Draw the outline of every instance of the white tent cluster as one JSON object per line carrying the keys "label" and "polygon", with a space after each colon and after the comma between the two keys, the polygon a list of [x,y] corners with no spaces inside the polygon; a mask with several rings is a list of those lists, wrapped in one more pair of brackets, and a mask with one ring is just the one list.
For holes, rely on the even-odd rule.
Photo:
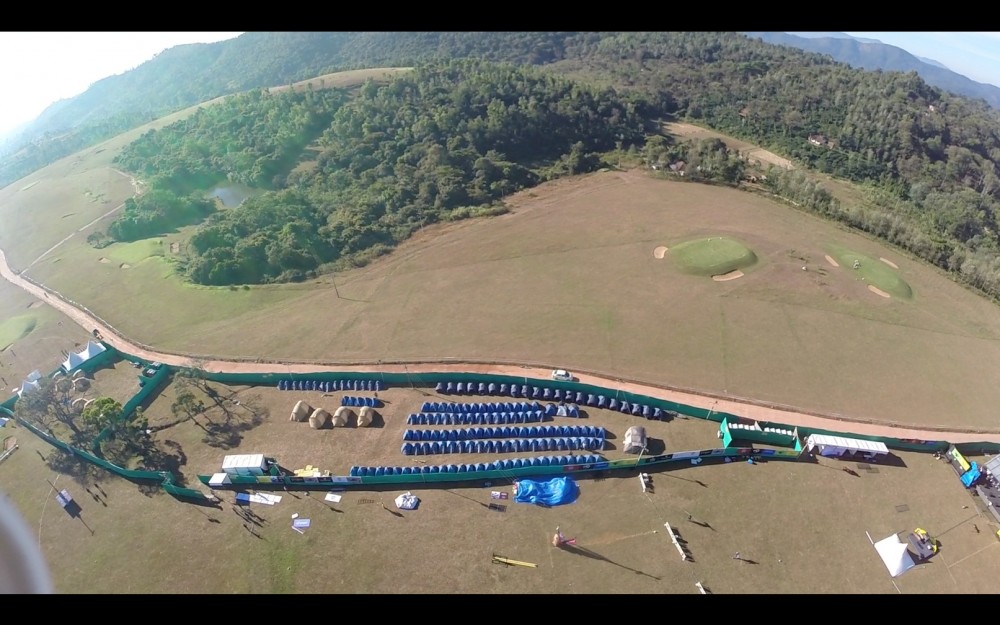
{"label": "white tent cluster", "polygon": [[88,361],[106,350],[104,346],[89,340],[87,346],[79,352],[70,352],[65,360],[62,364],[62,368],[68,373],[72,371]]}
{"label": "white tent cluster", "polygon": [[42,377],[39,371],[35,370],[30,373],[20,387],[15,390],[15,393],[20,397],[23,395],[39,388],[39,381]]}

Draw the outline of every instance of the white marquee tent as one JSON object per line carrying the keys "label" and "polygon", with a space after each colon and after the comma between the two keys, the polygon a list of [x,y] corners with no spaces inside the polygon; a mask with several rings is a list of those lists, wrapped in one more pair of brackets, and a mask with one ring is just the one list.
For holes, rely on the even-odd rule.
{"label": "white marquee tent", "polygon": [[816,434],[812,434],[806,440],[806,450],[810,452],[816,449],[821,456],[841,456],[846,453],[861,453],[870,458],[875,456],[888,454],[889,450],[884,443],[844,437]]}
{"label": "white marquee tent", "polygon": [[895,578],[911,568],[916,566],[907,548],[907,544],[900,541],[898,535],[894,534],[873,544],[875,548],[888,570],[891,576]]}
{"label": "white marquee tent", "polygon": [[78,367],[87,361],[105,351],[107,349],[102,345],[89,340],[87,346],[79,352],[74,353],[70,352],[66,360],[61,364],[67,373]]}

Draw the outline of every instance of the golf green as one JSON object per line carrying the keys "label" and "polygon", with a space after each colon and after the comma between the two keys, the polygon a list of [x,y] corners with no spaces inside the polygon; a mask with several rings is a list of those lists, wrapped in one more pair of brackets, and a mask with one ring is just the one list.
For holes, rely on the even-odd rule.
{"label": "golf green", "polygon": [[759,260],[753,251],[740,241],[727,237],[707,237],[680,243],[670,248],[669,253],[681,269],[688,273],[705,276],[715,276],[750,267]]}

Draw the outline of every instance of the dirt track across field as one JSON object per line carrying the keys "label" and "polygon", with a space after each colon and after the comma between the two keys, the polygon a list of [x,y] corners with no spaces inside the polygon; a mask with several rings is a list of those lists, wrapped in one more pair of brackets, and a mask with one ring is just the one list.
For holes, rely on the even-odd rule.
{"label": "dirt track across field", "polygon": [[[604,378],[581,373],[578,377],[580,382],[673,401],[691,406],[739,415],[750,419],[871,436],[883,436],[933,441],[946,440],[951,443],[1000,442],[1000,433],[958,428],[926,430],[823,417],[731,399],[721,398]],[[372,365],[321,365],[289,362],[280,364],[203,359],[197,362],[188,357],[143,348],[120,336],[90,313],[48,292],[42,287],[14,274],[8,266],[5,254],[0,249],[0,273],[5,279],[51,305],[88,331],[98,330],[107,343],[122,351],[150,360],[181,367],[197,366],[213,372],[247,373],[251,372],[264,373],[278,371],[292,373],[305,373],[329,371],[371,371]],[[416,363],[379,365],[379,371],[398,373],[417,372],[465,372],[523,376],[546,379],[550,371],[522,366],[455,363]]]}

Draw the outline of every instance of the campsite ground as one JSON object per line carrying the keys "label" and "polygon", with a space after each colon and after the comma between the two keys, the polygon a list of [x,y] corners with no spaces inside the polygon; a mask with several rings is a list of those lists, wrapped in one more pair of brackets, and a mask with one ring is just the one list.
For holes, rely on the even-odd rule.
{"label": "campsite ground", "polygon": [[[926,454],[900,453],[903,466],[880,466],[870,472],[841,461],[742,463],[680,468],[652,473],[653,492],[643,494],[634,471],[578,481],[581,496],[572,504],[547,508],[490,499],[491,490],[511,492],[511,482],[408,489],[422,500],[417,511],[397,511],[392,500],[405,489],[346,491],[339,505],[323,502],[323,492],[284,492],[278,505],[251,504],[253,534],[236,510],[232,491],[217,491],[225,503],[220,509],[187,505],[159,492],[98,472],[97,481],[52,472],[41,458],[55,452],[19,427],[20,450],[2,464],[5,482],[23,484],[12,496],[38,537],[60,592],[105,592],[590,593],[696,593],[697,580],[716,593],[897,592],[865,533],[875,539],[921,527],[942,541],[942,553],[896,580],[900,593],[993,592],[999,569],[997,529],[947,465]],[[267,453],[294,470],[309,464],[344,475],[351,466],[489,461],[509,454],[406,457],[399,452],[406,416],[426,401],[455,401],[454,397],[436,397],[432,389],[393,388],[378,394],[387,402],[373,428],[311,429],[308,424],[288,421],[291,408],[299,398],[332,411],[344,393],[286,392],[260,387],[232,387],[211,383],[225,403],[209,409],[197,425],[187,422],[160,429],[153,436],[192,485],[198,473],[213,473],[229,453]],[[675,451],[718,446],[717,425],[692,418],[656,423],[615,412],[589,409],[584,420],[557,417],[547,423],[602,425],[610,431],[607,458],[622,457],[621,440],[628,425],[642,423],[654,444]],[[154,429],[170,424],[174,387],[169,385],[146,409]],[[58,508],[46,479],[71,492],[83,508],[82,520],[70,518]],[[662,526],[668,520],[686,542],[694,561],[682,562]],[[549,542],[557,524],[582,547],[580,551],[556,550]],[[492,554],[537,564],[536,568],[491,564]],[[312,521],[302,536],[291,529],[292,513]],[[212,423],[232,426],[218,429],[213,439],[203,427]],[[488,503],[507,504],[505,513],[488,510]],[[686,521],[688,513],[707,527]],[[496,399],[464,397],[463,402]]]}
{"label": "campsite ground", "polygon": [[[134,339],[163,348],[215,356],[328,361],[458,358],[542,363],[747,397],[849,416],[910,423],[993,427],[1000,387],[980,373],[1000,363],[1000,319],[993,304],[961,288],[935,270],[861,236],[749,193],[650,177],[642,172],[607,172],[553,182],[510,198],[510,215],[431,227],[370,266],[305,284],[230,290],[184,286],[170,271],[167,241],[93,250],[84,238],[134,190],[134,181],[111,169],[111,157],[143,128],[0,189],[1,246],[22,269],[68,235],[72,237],[27,274],[85,304]],[[529,592],[696,592],[696,580],[716,592],[897,592],[868,540],[921,527],[942,540],[942,553],[895,581],[900,593],[993,592],[998,571],[996,528],[947,466],[924,454],[900,454],[905,467],[885,466],[872,473],[834,461],[701,466],[653,473],[654,493],[643,494],[634,473],[582,481],[578,502],[547,509],[511,502],[503,513],[487,510],[491,490],[510,490],[510,484],[412,490],[423,502],[417,511],[395,512],[391,501],[401,490],[351,492],[332,507],[319,494],[287,493],[276,507],[253,504],[251,520],[238,517],[229,492],[221,509],[196,507],[98,471],[52,470],[53,448],[10,423],[0,433],[17,437],[20,448],[0,466],[6,489],[37,535],[60,592]],[[194,486],[197,474],[215,472],[225,454],[265,452],[293,469],[312,464],[342,475],[353,464],[401,464],[402,421],[429,397],[418,389],[390,389],[377,427],[316,431],[287,419],[296,398],[333,408],[339,398],[214,384],[225,400],[198,420],[170,426],[173,385],[151,401],[147,412],[164,463]],[[35,315],[35,326],[0,356],[0,372],[13,387],[31,370],[52,371],[66,350],[86,344],[87,332],[4,281],[0,285],[0,319]],[[747,244],[761,261],[745,276],[725,282],[684,274],[660,248],[694,237],[731,236]],[[914,293],[911,301],[869,293],[849,267],[835,268],[823,258],[831,244],[895,263]],[[713,423],[681,420],[643,425],[671,451],[719,446]],[[122,363],[96,377],[123,404],[135,390],[131,368]],[[616,448],[633,417],[594,410],[584,422],[609,427]],[[70,519],[57,506],[49,483],[69,489],[83,508],[82,518]],[[669,520],[686,540],[695,561],[683,563],[663,531]],[[548,544],[556,525],[577,538],[582,554],[556,550]],[[492,553],[537,564],[538,568],[506,567],[490,563]],[[293,512],[313,520],[303,536],[290,529]],[[688,523],[688,513],[712,527]]]}

